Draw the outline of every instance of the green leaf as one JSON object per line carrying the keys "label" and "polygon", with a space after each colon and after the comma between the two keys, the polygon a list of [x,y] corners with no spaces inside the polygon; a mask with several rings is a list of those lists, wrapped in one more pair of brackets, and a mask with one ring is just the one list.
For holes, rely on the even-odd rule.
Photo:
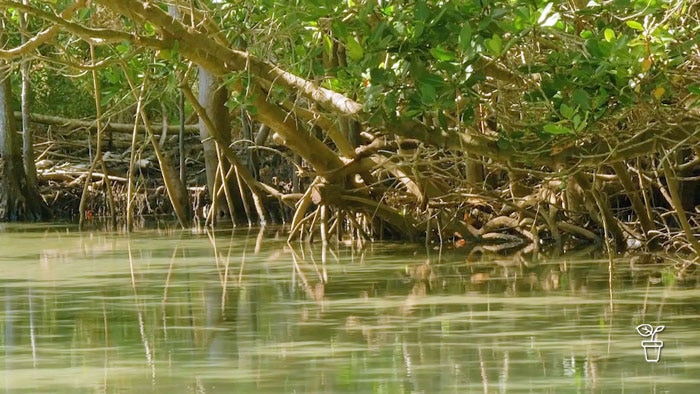
{"label": "green leaf", "polygon": [[439,45],[435,48],[431,48],[429,52],[436,59],[442,61],[451,61],[455,59],[455,57],[452,52],[446,50]]}
{"label": "green leaf", "polygon": [[416,80],[421,84],[427,84],[432,86],[436,89],[444,87],[446,83],[443,78],[439,75],[425,71],[417,75]]}
{"label": "green leaf", "polygon": [[164,60],[168,60],[172,58],[172,51],[167,49],[161,49],[163,50],[158,50],[156,53],[156,58],[159,59]]}
{"label": "green leaf", "polygon": [[414,14],[417,21],[427,22],[430,15],[430,12],[426,4],[425,0],[419,0],[417,1],[416,1]]}
{"label": "green leaf", "polygon": [[121,43],[117,44],[115,48],[118,53],[120,54],[124,54],[130,50],[130,43],[127,41],[122,41]]}
{"label": "green leaf", "polygon": [[583,110],[587,111],[591,109],[591,100],[589,95],[584,89],[578,88],[573,93],[572,98],[572,102],[576,105]]}
{"label": "green leaf", "polygon": [[608,28],[607,27],[604,31],[604,36],[606,41],[609,42],[613,41],[615,38],[615,34],[613,30]]}
{"label": "green leaf", "polygon": [[420,87],[420,92],[421,102],[426,105],[431,105],[435,103],[436,97],[436,90],[434,86],[430,84],[422,84]]}
{"label": "green leaf", "polygon": [[690,93],[700,96],[700,87],[696,85],[689,85],[687,88]]}
{"label": "green leaf", "polygon": [[387,82],[388,77],[390,73],[386,70],[381,68],[374,68],[370,70],[370,78],[372,85],[381,85]]}
{"label": "green leaf", "polygon": [[579,35],[581,38],[588,39],[594,36],[593,32],[589,30],[583,30]]}
{"label": "green leaf", "polygon": [[336,37],[342,38],[346,38],[348,34],[348,30],[347,29],[346,24],[334,19],[331,25],[333,35]]}
{"label": "green leaf", "polygon": [[89,19],[92,14],[92,12],[91,8],[83,8],[78,11],[78,19],[82,21]]}
{"label": "green leaf", "polygon": [[514,26],[516,30],[523,30],[532,24],[530,12],[529,8],[525,6],[518,6],[513,12],[515,18],[513,22],[513,26]]}
{"label": "green leaf", "polygon": [[443,131],[448,131],[448,121],[443,111],[438,111],[438,121]]}
{"label": "green leaf", "polygon": [[323,49],[326,55],[330,58],[332,58],[333,54],[333,47],[334,45],[330,35],[324,34],[323,37]]}
{"label": "green leaf", "polygon": [[472,38],[472,29],[470,23],[466,22],[460,31],[459,40],[460,49],[463,51],[467,50],[470,47]]}
{"label": "green leaf", "polygon": [[247,105],[245,108],[249,115],[254,116],[258,114],[258,110],[256,106],[251,105]]}
{"label": "green leaf", "polygon": [[346,42],[347,55],[353,60],[357,61],[363,58],[364,54],[364,50],[360,44],[354,36],[348,36]]}
{"label": "green leaf", "polygon": [[631,28],[639,31],[643,31],[644,29],[643,25],[640,23],[635,21],[629,20],[630,21],[626,21],[626,25]]}
{"label": "green leaf", "polygon": [[552,135],[574,134],[574,131],[567,127],[556,124],[548,124],[543,127],[543,128],[546,133]]}
{"label": "green leaf", "polygon": [[424,112],[420,109],[416,109],[418,108],[412,109],[410,108],[408,109],[402,113],[402,118],[405,119],[412,119],[417,116],[423,113]]}
{"label": "green leaf", "polygon": [[145,22],[144,25],[144,29],[145,31],[147,36],[153,36],[155,33],[155,29],[154,25],[149,22]]}
{"label": "green leaf", "polygon": [[573,121],[575,128],[576,131],[579,132],[586,128],[587,124],[587,119],[590,113],[586,113],[586,117],[582,120],[581,120],[579,115],[578,114],[574,116]]}
{"label": "green leaf", "polygon": [[496,144],[500,151],[501,150],[506,150],[510,148],[511,146],[511,142],[506,139],[502,137],[501,137],[497,140]]}
{"label": "green leaf", "polygon": [[484,43],[486,47],[489,51],[493,55],[497,57],[500,56],[502,48],[502,41],[501,37],[497,34],[494,34],[492,38],[490,39],[485,39]]}
{"label": "green leaf", "polygon": [[463,112],[461,116],[461,121],[465,123],[468,123],[474,120],[475,116],[475,112],[473,107],[472,106],[468,106]]}
{"label": "green leaf", "polygon": [[575,114],[575,110],[569,106],[563,103],[560,107],[560,111],[561,115],[567,119],[571,119],[574,115]]}
{"label": "green leaf", "polygon": [[395,118],[396,116],[397,100],[397,96],[395,91],[391,91],[386,94],[383,103],[383,105],[387,114],[388,114],[390,118]]}
{"label": "green leaf", "polygon": [[593,103],[593,108],[598,108],[607,103],[609,99],[607,91],[605,89],[601,89],[598,93],[594,98]]}
{"label": "green leaf", "polygon": [[414,39],[421,37],[424,31],[425,26],[425,22],[421,21],[417,21],[414,27],[413,36]]}

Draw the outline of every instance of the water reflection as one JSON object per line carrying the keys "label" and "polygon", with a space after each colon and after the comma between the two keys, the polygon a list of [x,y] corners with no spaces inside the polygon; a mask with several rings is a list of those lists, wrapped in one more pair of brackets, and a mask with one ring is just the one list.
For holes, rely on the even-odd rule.
{"label": "water reflection", "polygon": [[[129,235],[103,232],[80,233],[61,227],[44,229],[15,227],[0,233],[0,268],[3,278],[1,325],[4,360],[2,383],[5,392],[164,392],[225,393],[234,392],[373,392],[386,393],[483,392],[596,392],[609,390],[695,392],[700,365],[696,331],[700,291],[696,279],[676,278],[662,264],[642,270],[630,270],[629,258],[619,258],[611,279],[607,260],[596,257],[593,250],[578,251],[553,259],[531,253],[506,257],[458,251],[428,252],[409,245],[371,244],[360,250],[350,247],[285,243],[285,235],[275,229],[195,234],[163,229]],[[659,364],[646,363],[635,327],[642,322],[668,326],[661,336],[666,345]]]}

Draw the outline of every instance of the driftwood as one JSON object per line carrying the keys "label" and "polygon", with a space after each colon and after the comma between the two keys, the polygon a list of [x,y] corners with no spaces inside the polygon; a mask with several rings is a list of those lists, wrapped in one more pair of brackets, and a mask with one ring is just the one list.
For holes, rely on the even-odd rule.
{"label": "driftwood", "polygon": [[[92,120],[84,120],[32,113],[30,117],[31,122],[62,127],[70,129],[77,129],[81,128],[96,131],[96,122]],[[105,131],[109,131],[117,133],[133,133],[134,125],[127,123],[114,123],[108,122],[103,125]],[[198,124],[189,124],[184,126],[186,132],[192,134],[200,133]],[[167,126],[168,132],[179,133],[179,125],[175,124]],[[21,112],[15,110],[14,115],[16,119],[21,120],[22,116]],[[153,123],[152,128],[159,130],[163,129],[163,125]],[[143,125],[139,125],[138,131],[145,134],[146,130]]]}
{"label": "driftwood", "polygon": [[[42,180],[49,180],[63,182],[72,182],[78,179],[83,179],[87,176],[87,171],[65,170],[58,169],[58,170],[39,172],[38,177]],[[116,176],[103,174],[103,173],[94,172],[90,175],[94,178],[98,178],[102,179],[107,178],[111,181],[124,182],[128,182],[127,178]]]}

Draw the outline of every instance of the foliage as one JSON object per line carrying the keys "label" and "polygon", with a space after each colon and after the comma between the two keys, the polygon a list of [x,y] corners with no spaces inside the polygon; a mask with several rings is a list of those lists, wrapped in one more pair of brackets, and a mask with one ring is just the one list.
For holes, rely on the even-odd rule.
{"label": "foliage", "polygon": [[[700,93],[695,77],[682,72],[698,42],[698,25],[692,23],[696,6],[685,2],[627,1],[609,3],[557,1],[516,2],[506,1],[468,2],[456,1],[372,2],[341,2],[317,0],[300,4],[293,2],[213,2],[206,11],[208,17],[217,22],[229,41],[246,50],[349,97],[357,97],[375,122],[430,118],[431,125],[450,132],[468,128],[484,131],[483,122],[487,119],[502,148],[518,147],[538,141],[553,144],[586,141],[592,134],[605,136],[618,131],[620,119],[635,110],[656,112]],[[148,70],[159,79],[158,98],[174,97],[176,86],[174,67],[179,67],[177,48],[171,52],[160,51],[156,60],[128,42],[98,47],[100,61],[107,66],[100,71],[105,107],[134,105],[122,74],[122,61],[133,77]],[[77,90],[83,98],[91,85],[87,74],[50,66],[51,62],[88,65],[89,51],[86,43],[62,34],[52,46],[42,46],[42,62],[34,67],[33,79],[37,87],[36,108],[47,109]],[[115,24],[109,13],[98,7],[76,16],[84,24]],[[18,44],[18,10],[9,7],[6,11],[10,44]],[[88,104],[80,100],[65,103],[78,108],[56,108],[58,113],[84,115]],[[122,18],[121,25],[149,37],[157,33],[152,25],[137,26]],[[30,18],[30,32],[38,32],[49,24],[39,18]],[[34,4],[43,11],[52,9],[45,1]],[[73,78],[46,78],[64,74]],[[323,60],[342,56],[333,63]],[[173,100],[167,100],[172,111]]]}
{"label": "foliage", "polygon": [[[648,197],[642,205],[638,188],[670,188],[666,201],[670,209],[683,212],[680,194],[670,178],[700,154],[687,144],[697,142],[698,67],[699,5],[691,2],[663,0],[602,2],[581,0],[484,1],[432,0],[392,1],[201,1],[196,9],[188,2],[157,3],[134,0],[115,2],[104,0],[90,3],[65,20],[57,17],[71,3],[31,1],[28,7],[12,1],[4,3],[4,20],[11,45],[19,42],[21,12],[31,13],[27,35],[35,35],[58,22],[63,31],[24,58],[34,58],[34,68],[72,77],[53,81],[36,74],[47,90],[36,96],[38,108],[51,108],[55,99],[73,89],[83,98],[92,92],[91,67],[97,67],[104,115],[134,117],[136,95],[132,91],[147,82],[146,111],[156,117],[164,110],[174,115],[179,85],[193,86],[197,65],[222,76],[229,91],[227,106],[237,117],[242,107],[251,118],[274,129],[280,143],[304,159],[299,172],[316,192],[313,203],[334,205],[345,210],[370,212],[404,232],[449,221],[456,226],[439,230],[460,235],[471,221],[465,214],[465,195],[477,188],[509,209],[537,185],[548,191],[531,196],[538,208],[527,219],[544,221],[551,229],[567,210],[571,220],[584,210],[605,234],[611,232],[619,246],[626,236],[615,222],[601,181],[593,174],[618,175],[613,193],[626,192],[637,215],[650,216]],[[294,219],[298,225],[313,197],[307,192],[296,207],[303,212]],[[253,182],[253,177],[243,174],[250,188],[269,194],[270,188]],[[572,208],[564,193],[574,193],[579,187],[580,203]],[[540,213],[539,202],[559,206],[549,214]],[[87,102],[75,100],[76,113],[85,113]],[[524,223],[520,213],[500,222]],[[635,161],[635,180],[627,172],[627,162]],[[435,207],[453,219],[441,219],[430,210]],[[646,218],[643,238],[649,235],[652,219]],[[231,150],[224,152],[231,163],[237,161]],[[589,230],[580,228],[578,234],[593,238]],[[162,17],[175,6],[179,15]],[[523,192],[516,190],[518,180],[526,184]],[[405,150],[407,138],[416,147]],[[508,187],[513,201],[505,202]]]}
{"label": "foliage", "polygon": [[[374,125],[416,118],[449,133],[470,129],[495,135],[500,148],[516,152],[530,146],[533,157],[519,157],[524,163],[597,138],[620,140],[620,134],[633,135],[650,120],[686,102],[700,91],[694,74],[682,72],[692,66],[688,55],[698,43],[698,23],[693,23],[698,7],[684,2],[640,1],[607,2],[557,1],[516,2],[506,1],[470,2],[454,1],[376,2],[338,2],[317,0],[299,5],[287,2],[215,3],[210,10],[234,43],[293,72],[360,101]],[[345,60],[328,65],[322,59],[338,55],[338,46]]]}

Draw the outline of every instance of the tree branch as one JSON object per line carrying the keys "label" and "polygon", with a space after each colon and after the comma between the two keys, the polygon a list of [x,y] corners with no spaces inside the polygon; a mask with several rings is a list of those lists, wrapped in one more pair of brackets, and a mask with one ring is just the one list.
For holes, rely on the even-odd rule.
{"label": "tree branch", "polygon": [[173,43],[160,39],[140,36],[136,34],[132,34],[110,29],[100,28],[89,28],[77,23],[64,19],[63,15],[58,16],[31,6],[9,0],[5,0],[1,5],[9,6],[33,15],[51,22],[69,32],[74,34],[87,42],[97,45],[126,41],[137,43],[137,44],[159,49],[171,48]]}
{"label": "tree branch", "polygon": [[[59,30],[62,25],[55,24],[47,29],[26,40],[26,42],[19,46],[8,50],[0,49],[0,58],[9,59],[15,58],[29,53],[37,49],[41,45],[53,38]],[[85,4],[85,0],[79,0],[64,10],[61,14],[61,18],[66,19],[71,17],[77,9],[82,8]],[[32,13],[36,10],[30,6],[31,11],[28,11],[22,3],[16,3],[26,9],[23,11]]]}
{"label": "tree branch", "polygon": [[[219,75],[229,72],[250,70],[256,77],[271,83],[278,83],[294,93],[298,93],[323,107],[335,112],[350,116],[359,114],[363,107],[358,103],[341,94],[319,86],[312,82],[284,70],[277,66],[261,60],[244,51],[237,50],[226,47],[209,38],[207,34],[186,27],[180,22],[174,19],[161,9],[151,3],[134,0],[97,0],[102,4],[115,11],[129,17],[137,17],[142,21],[148,21],[152,23],[165,34],[173,38],[170,42],[173,46],[177,40],[181,53],[190,59],[206,68],[211,72]],[[219,59],[219,64],[215,63],[212,58]]]}

